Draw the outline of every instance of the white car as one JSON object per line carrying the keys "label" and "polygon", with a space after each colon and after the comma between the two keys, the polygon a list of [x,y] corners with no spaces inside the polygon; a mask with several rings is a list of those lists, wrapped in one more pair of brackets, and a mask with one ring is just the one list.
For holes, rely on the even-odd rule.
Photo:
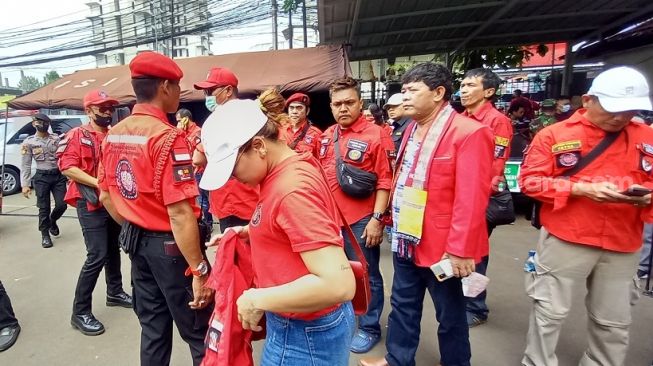
{"label": "white car", "polygon": [[[20,146],[25,139],[36,132],[31,123],[33,118],[29,116],[21,116],[0,119],[0,141],[5,141],[5,144],[0,144],[0,172],[4,166],[4,171],[2,175],[2,183],[3,195],[9,195],[17,193],[21,190],[20,180],[21,150]],[[87,122],[89,118],[85,115],[49,115],[52,121],[50,129],[52,133],[63,134],[67,132],[71,129]],[[35,172],[35,165],[33,162],[32,167],[32,176]]]}

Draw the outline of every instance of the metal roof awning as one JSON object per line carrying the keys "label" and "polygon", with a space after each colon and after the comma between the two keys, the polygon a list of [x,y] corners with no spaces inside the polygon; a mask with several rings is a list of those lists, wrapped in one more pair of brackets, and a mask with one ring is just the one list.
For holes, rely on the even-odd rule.
{"label": "metal roof awning", "polygon": [[467,49],[572,41],[600,38],[603,34],[628,25],[632,22],[653,16],[653,2],[649,0],[514,0],[492,1],[470,0],[320,0],[318,4],[319,31],[321,44],[347,44],[351,46],[349,54],[351,60],[361,60],[455,51]]}

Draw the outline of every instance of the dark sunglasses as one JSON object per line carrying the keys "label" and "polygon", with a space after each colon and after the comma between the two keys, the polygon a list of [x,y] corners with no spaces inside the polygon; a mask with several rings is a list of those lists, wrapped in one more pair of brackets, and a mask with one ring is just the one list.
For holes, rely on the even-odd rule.
{"label": "dark sunglasses", "polygon": [[101,106],[97,106],[100,113],[113,113],[115,109],[115,107],[113,106],[99,105]]}

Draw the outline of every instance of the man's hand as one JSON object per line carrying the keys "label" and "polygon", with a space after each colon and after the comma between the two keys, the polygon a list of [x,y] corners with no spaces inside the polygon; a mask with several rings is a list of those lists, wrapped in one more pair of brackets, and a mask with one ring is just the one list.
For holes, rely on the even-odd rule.
{"label": "man's hand", "polygon": [[208,279],[208,275],[200,277],[193,276],[193,280],[192,284],[194,299],[189,304],[190,308],[195,310],[204,308],[210,304],[213,300],[213,290],[205,286],[206,280]]}
{"label": "man's hand", "polygon": [[[617,186],[609,182],[589,183],[580,183],[575,183],[572,187],[572,195],[577,196],[581,196],[589,198],[597,202],[622,203],[629,203],[639,207],[644,207],[650,205],[651,201],[651,194],[640,197],[629,196],[619,193]],[[645,187],[638,185],[633,185],[632,187]]]}
{"label": "man's hand", "polygon": [[24,197],[29,199],[30,198],[31,188],[29,187],[22,187],[22,194]]}
{"label": "man's hand", "polygon": [[444,253],[446,254],[441,258],[445,259],[446,258],[450,259],[453,271],[455,277],[460,278],[469,276],[475,269],[475,263],[473,258],[465,258],[459,257],[448,253]]}
{"label": "man's hand", "polygon": [[[227,228],[227,230],[233,230],[237,232],[239,237],[244,240],[249,240],[249,225],[245,226],[238,226]],[[218,234],[212,236],[210,240],[206,244],[207,247],[215,246],[219,245],[226,232]]]}
{"label": "man's hand", "polygon": [[381,222],[377,219],[371,218],[365,228],[361,239],[366,238],[366,247],[371,248],[377,246],[382,242],[383,238],[383,226]]}
{"label": "man's hand", "polygon": [[238,318],[242,325],[243,329],[257,331],[261,331],[262,327],[258,325],[265,312],[255,307],[253,298],[257,292],[256,288],[247,290],[238,298],[237,303]]}

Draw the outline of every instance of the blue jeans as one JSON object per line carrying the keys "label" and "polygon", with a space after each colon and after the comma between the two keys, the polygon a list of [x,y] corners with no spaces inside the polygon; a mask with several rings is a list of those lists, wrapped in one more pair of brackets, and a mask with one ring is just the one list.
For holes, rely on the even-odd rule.
{"label": "blue jeans", "polygon": [[[354,234],[359,241],[359,245],[369,265],[369,274],[371,294],[371,298],[367,313],[358,317],[358,328],[369,334],[377,336],[381,336],[380,318],[383,310],[384,302],[384,294],[383,279],[380,272],[380,245],[372,248],[365,247],[365,239],[360,239],[372,216],[367,216],[350,226]],[[357,260],[357,256],[347,235],[343,229],[343,234],[345,245],[345,251],[348,258],[352,260]]]}
{"label": "blue jeans", "polygon": [[419,344],[420,330],[425,290],[428,290],[436,307],[436,318],[439,324],[438,337],[441,358],[440,363],[447,366],[470,366],[471,350],[469,339],[469,329],[466,321],[465,300],[463,295],[461,279],[452,278],[442,282],[437,281],[430,269],[416,266],[412,261],[399,258],[395,253],[393,257],[394,273],[391,301],[392,310],[388,320],[388,332],[386,342],[387,355],[386,359],[391,366],[415,366],[415,355]]}
{"label": "blue jeans", "polygon": [[[211,214],[209,211],[210,204],[209,201],[209,192],[205,190],[198,188],[200,193],[197,199],[199,207],[200,206],[202,214],[202,221],[209,225],[213,225],[213,219]],[[195,178],[198,185],[202,177],[202,173],[196,173]]]}
{"label": "blue jeans", "polygon": [[647,273],[650,273],[649,263],[651,252],[653,236],[653,224],[645,223],[644,227],[643,236],[643,243],[639,265],[638,269]]}
{"label": "blue jeans", "polygon": [[[488,317],[489,310],[486,303],[487,291],[484,291],[477,296],[473,298],[466,298],[467,302],[466,308],[467,312],[481,319],[486,320]],[[481,262],[476,264],[475,268],[475,272],[480,273],[478,274],[486,275],[489,262],[489,255],[482,258]]]}
{"label": "blue jeans", "polygon": [[260,365],[265,366],[347,366],[349,362],[349,349],[355,328],[355,319],[351,302],[343,304],[337,309],[317,319],[309,321],[286,318],[270,312],[266,312],[266,330],[267,334]]}

